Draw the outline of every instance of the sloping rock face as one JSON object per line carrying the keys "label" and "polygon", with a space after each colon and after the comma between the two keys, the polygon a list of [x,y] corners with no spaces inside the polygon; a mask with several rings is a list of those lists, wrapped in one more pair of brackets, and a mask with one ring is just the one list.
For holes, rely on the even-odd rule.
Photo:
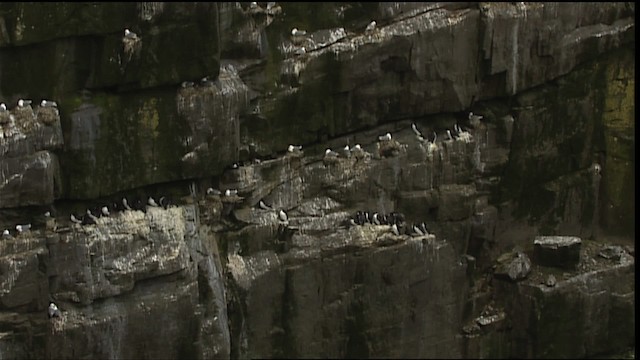
{"label": "sloping rock face", "polygon": [[[0,358],[254,358],[277,357],[439,358],[588,357],[617,354],[635,345],[634,275],[634,157],[635,5],[631,3],[377,3],[136,3],[0,3],[0,103],[0,179],[0,259]],[[537,260],[533,240],[539,236],[569,236],[582,241],[574,266],[562,269]],[[62,316],[47,318],[49,302],[56,303]],[[57,107],[41,105],[40,99],[56,100]],[[16,106],[18,99],[33,99],[29,106]]]}

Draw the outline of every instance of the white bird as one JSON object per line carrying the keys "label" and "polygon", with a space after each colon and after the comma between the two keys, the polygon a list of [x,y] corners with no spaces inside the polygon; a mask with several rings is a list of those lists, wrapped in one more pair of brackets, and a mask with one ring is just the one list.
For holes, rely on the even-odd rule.
{"label": "white bird", "polygon": [[57,107],[57,103],[55,101],[51,101],[45,100],[43,99],[40,104],[41,107]]}
{"label": "white bird", "polygon": [[291,35],[295,37],[296,36],[304,36],[306,35],[306,31],[304,30],[298,30],[297,28],[293,28],[291,32]]}
{"label": "white bird", "polygon": [[48,218],[52,217],[51,216],[51,215],[50,211],[48,211],[44,213],[44,216]]}
{"label": "white bird", "polygon": [[159,206],[156,202],[152,197],[149,197],[147,203],[150,206],[155,207],[159,207]]}
{"label": "white bird", "polygon": [[82,222],[82,221],[78,219],[73,215],[75,214],[71,214],[70,216],[70,220],[74,223],[81,224]]}
{"label": "white bird", "polygon": [[239,166],[238,163],[234,163],[232,166],[232,169],[238,169]]}
{"label": "white bird", "polygon": [[286,222],[288,221],[288,217],[286,213],[281,209],[280,208],[278,215],[279,220],[282,222]]}
{"label": "white bird", "polygon": [[415,123],[414,122],[411,126],[413,131],[416,135],[421,137],[422,135],[417,128]]}
{"label": "white bird", "polygon": [[295,55],[302,55],[306,53],[306,51],[305,47],[301,47],[297,49],[294,52]]}
{"label": "white bird", "polygon": [[31,105],[32,101],[33,100],[29,100],[19,99],[18,102],[18,107],[24,107],[30,105]]}
{"label": "white bird", "polygon": [[447,129],[446,133],[447,131],[448,140],[453,140],[452,134],[451,133],[449,129]]}
{"label": "white bird", "polygon": [[4,112],[7,111],[7,108],[5,103],[0,103],[0,112]]}
{"label": "white bird", "polygon": [[340,155],[338,153],[334,151],[329,148],[328,147],[325,151],[325,158],[336,158]]}
{"label": "white bird", "polygon": [[596,162],[593,166],[593,170],[595,174],[596,175],[600,175],[601,171],[601,166],[597,163]]}
{"label": "white bird", "polygon": [[31,228],[31,224],[27,224],[25,225],[16,225],[16,230],[18,233],[22,233],[22,232],[30,229]]}
{"label": "white bird", "polygon": [[207,189],[206,194],[209,195],[221,195],[221,192],[219,190],[215,189],[214,189],[210,187],[210,188]]}
{"label": "white bird", "polygon": [[369,33],[375,30],[376,26],[376,21],[371,21],[367,26],[365,29],[365,33]]}
{"label": "white bird", "polygon": [[181,83],[181,87],[184,88],[194,87],[195,86],[194,82],[190,81],[184,81]]}
{"label": "white bird", "polygon": [[291,153],[296,152],[298,152],[302,150],[302,145],[297,146],[295,145],[291,145],[291,143],[288,147],[287,151]]}
{"label": "white bird", "polygon": [[413,226],[412,228],[415,233],[420,236],[424,236],[425,235],[423,231],[418,227],[414,225]]}
{"label": "white bird", "polygon": [[126,210],[132,210],[130,206],[129,207],[128,202],[126,198],[123,198],[122,201],[123,206],[125,209]]}
{"label": "white bird", "polygon": [[238,191],[234,189],[229,189],[225,190],[225,196],[229,197],[230,196],[237,195]]}
{"label": "white bird", "polygon": [[272,210],[272,208],[264,203],[263,200],[260,200],[259,203],[259,207],[264,210]]}
{"label": "white bird", "polygon": [[378,140],[381,141],[390,141],[391,139],[392,138],[390,133],[385,133],[387,134],[378,137]]}
{"label": "white bird", "polygon": [[394,224],[391,226],[391,230],[394,234],[394,235],[398,236],[400,235],[399,232],[398,228],[396,224]]}
{"label": "white bird", "polygon": [[101,209],[101,212],[103,216],[109,216],[110,214],[110,213],[107,206],[103,206]]}
{"label": "white bird", "polygon": [[474,112],[470,112],[468,116],[470,123],[473,127],[478,127],[476,126],[480,125],[480,121],[484,118],[483,117],[482,115],[476,115],[472,113]]}
{"label": "white bird", "polygon": [[91,220],[93,220],[94,223],[97,223],[98,219],[96,216],[91,213],[90,209],[87,209],[86,214]]}
{"label": "white bird", "polygon": [[343,150],[345,157],[350,158],[351,156],[351,151],[349,145],[346,145],[343,149]]}
{"label": "white bird", "polygon": [[124,31],[124,35],[126,39],[130,39],[133,40],[138,39],[138,38],[137,34],[133,32],[128,29],[125,29]]}
{"label": "white bird", "polygon": [[251,2],[250,4],[250,8],[253,9],[257,8],[258,6],[257,2]]}
{"label": "white bird", "polygon": [[4,237],[2,238],[7,238],[11,237],[10,233],[8,229],[5,229],[3,232],[2,236]]}
{"label": "white bird", "polygon": [[372,219],[374,224],[376,225],[380,225],[381,223],[379,219],[379,217],[378,213],[374,213]]}
{"label": "white bird", "polygon": [[56,305],[52,302],[50,302],[50,304],[48,308],[48,314],[49,318],[56,317],[60,317],[61,314],[60,311]]}

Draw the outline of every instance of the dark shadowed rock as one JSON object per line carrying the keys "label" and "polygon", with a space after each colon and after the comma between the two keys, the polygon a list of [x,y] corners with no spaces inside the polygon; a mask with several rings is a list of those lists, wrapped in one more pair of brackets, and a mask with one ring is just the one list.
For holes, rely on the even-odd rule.
{"label": "dark shadowed rock", "polygon": [[540,236],[535,238],[534,243],[534,254],[535,260],[539,265],[564,268],[574,268],[580,261],[581,239],[577,237],[555,236]]}

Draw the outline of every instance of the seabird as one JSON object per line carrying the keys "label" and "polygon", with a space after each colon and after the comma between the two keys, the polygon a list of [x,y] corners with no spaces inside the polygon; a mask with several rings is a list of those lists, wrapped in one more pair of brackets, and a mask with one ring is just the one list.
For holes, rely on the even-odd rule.
{"label": "seabird", "polygon": [[219,190],[215,189],[214,189],[210,187],[210,188],[207,189],[206,194],[209,195],[221,195],[221,192]]}
{"label": "seabird", "polygon": [[345,157],[350,158],[351,156],[351,149],[350,151],[349,145],[346,145],[343,149],[343,150]]}
{"label": "seabird", "polygon": [[427,228],[425,223],[423,222],[419,225],[419,229],[425,234],[423,235],[429,235],[429,232]]}
{"label": "seabird", "polygon": [[31,224],[26,224],[24,225],[16,225],[16,230],[19,234],[23,232],[24,231],[29,230],[31,228]]}
{"label": "seabird", "polygon": [[9,238],[11,237],[10,233],[8,229],[5,229],[3,232],[2,236],[4,237],[2,238]]}
{"label": "seabird", "polygon": [[46,218],[50,218],[51,217],[51,213],[52,212],[48,211],[44,213],[44,215]]}
{"label": "seabird", "polygon": [[400,235],[397,225],[394,223],[395,224],[391,225],[391,230],[394,234],[394,235],[398,236]]}
{"label": "seabird", "polygon": [[480,121],[484,118],[483,117],[482,115],[474,115],[473,112],[470,112],[468,116],[468,118],[470,122],[473,127],[478,127],[476,126],[480,125]]}
{"label": "seabird", "polygon": [[159,207],[159,206],[156,202],[152,197],[149,197],[147,203],[150,206],[155,207]]}
{"label": "seabird", "polygon": [[250,8],[253,9],[257,8],[258,6],[257,2],[251,2],[250,4]]}
{"label": "seabird", "polygon": [[302,150],[302,145],[297,146],[295,145],[291,145],[291,143],[288,147],[287,151],[291,153],[296,152],[298,152]]}
{"label": "seabird", "polygon": [[194,82],[190,81],[185,81],[181,83],[181,87],[183,88],[194,87]]}
{"label": "seabird", "polygon": [[334,151],[329,148],[328,147],[325,151],[325,155],[324,158],[336,158],[340,155],[338,153]]}
{"label": "seabird", "polygon": [[415,233],[420,236],[424,236],[425,235],[423,231],[418,227],[414,225],[413,224],[412,229],[414,232]]}
{"label": "seabird", "polygon": [[54,101],[50,101],[42,99],[40,106],[43,107],[57,107],[57,103]]}
{"label": "seabird", "polygon": [[411,126],[413,131],[418,137],[422,137],[422,135],[417,128],[415,123],[414,122]]}
{"label": "seabird", "polygon": [[107,206],[103,206],[101,209],[101,212],[103,216],[109,216],[110,214],[109,210]]}
{"label": "seabird", "polygon": [[264,203],[263,200],[260,200],[259,203],[259,207],[264,210],[272,210],[272,208]]}
{"label": "seabird", "polygon": [[82,223],[82,221],[78,219],[73,215],[75,214],[71,214],[70,217],[70,219],[73,223],[80,224]]}
{"label": "seabird", "polygon": [[600,175],[601,171],[601,167],[598,163],[594,163],[593,168],[593,172],[594,170],[595,175]]}
{"label": "seabird", "polygon": [[161,196],[158,202],[158,203],[162,208],[167,209],[169,205],[169,201],[167,200],[165,196]]}
{"label": "seabird", "polygon": [[225,190],[225,196],[229,197],[230,196],[237,195],[238,191],[235,189],[229,189]]}
{"label": "seabird", "polygon": [[357,211],[355,217],[355,223],[359,225],[364,225],[365,219],[364,214],[361,212],[363,211]]}
{"label": "seabird", "polygon": [[447,129],[446,133],[447,131],[448,140],[453,140],[453,137],[449,129]]}
{"label": "seabird", "polygon": [[353,226],[357,226],[358,225],[354,219],[352,218],[349,219],[349,224]]}
{"label": "seabird", "polygon": [[304,36],[306,35],[306,31],[304,30],[298,30],[297,28],[293,28],[291,32],[291,35],[295,37],[296,36]]}
{"label": "seabird", "polygon": [[124,31],[124,35],[126,39],[129,39],[134,40],[138,39],[138,38],[137,34],[133,32],[128,29],[125,29]]}
{"label": "seabird", "polygon": [[281,222],[288,222],[288,217],[286,213],[281,208],[278,213],[278,217]]}
{"label": "seabird", "polygon": [[49,318],[58,317],[62,316],[61,315],[61,313],[57,306],[52,302],[50,302],[50,304],[48,308],[48,314]]}
{"label": "seabird", "polygon": [[19,99],[18,102],[18,107],[24,107],[30,105],[31,105],[32,101],[33,100],[29,100]]}
{"label": "seabird", "polygon": [[376,26],[376,21],[372,21],[366,26],[365,31],[365,33],[369,33],[375,30]]}
{"label": "seabird", "polygon": [[295,55],[302,55],[306,53],[306,51],[305,47],[301,47],[297,49],[294,52]]}
{"label": "seabird", "polygon": [[0,112],[4,112],[7,111],[7,108],[5,103],[0,103]]}
{"label": "seabird", "polygon": [[128,202],[126,198],[123,198],[122,201],[123,206],[125,210],[132,210],[132,209],[128,204]]}
{"label": "seabird", "polygon": [[232,166],[232,169],[238,169],[239,165],[238,167],[238,163],[234,163]]}
{"label": "seabird", "polygon": [[90,209],[87,209],[85,218],[84,216],[83,219],[83,224],[96,224],[98,219],[95,215],[93,215]]}
{"label": "seabird", "polygon": [[210,80],[207,76],[204,76],[200,81],[200,85],[203,86],[213,86],[214,84],[214,82]]}
{"label": "seabird", "polygon": [[381,141],[390,141],[391,139],[392,138],[390,133],[389,133],[384,134],[386,135],[378,136],[378,140]]}
{"label": "seabird", "polygon": [[374,213],[372,217],[373,223],[376,225],[381,225],[381,224],[378,213]]}

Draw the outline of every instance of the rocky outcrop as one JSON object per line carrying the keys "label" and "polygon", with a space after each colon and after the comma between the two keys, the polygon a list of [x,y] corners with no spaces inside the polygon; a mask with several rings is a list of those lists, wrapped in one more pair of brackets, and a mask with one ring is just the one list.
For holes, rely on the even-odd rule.
{"label": "rocky outcrop", "polygon": [[[633,237],[633,116],[635,9],[631,3],[325,3],[316,8],[294,3],[163,3],[30,5],[0,4],[0,98],[9,105],[21,98],[34,98],[33,110],[13,107],[0,114],[0,229],[7,229],[0,240],[0,358],[79,358],[432,357],[587,357],[613,354],[634,345],[634,249],[613,243],[608,234]],[[541,260],[533,247],[536,236],[578,236],[582,244],[572,266],[561,269]],[[56,302],[62,316],[47,319],[48,301]],[[58,101],[59,109],[36,105],[44,97]],[[150,195],[161,205],[145,205]],[[121,198],[128,198],[133,209],[126,209]],[[125,27],[137,34],[125,38]],[[99,216],[105,204],[111,214]],[[42,58],[56,59],[43,67]]]}

